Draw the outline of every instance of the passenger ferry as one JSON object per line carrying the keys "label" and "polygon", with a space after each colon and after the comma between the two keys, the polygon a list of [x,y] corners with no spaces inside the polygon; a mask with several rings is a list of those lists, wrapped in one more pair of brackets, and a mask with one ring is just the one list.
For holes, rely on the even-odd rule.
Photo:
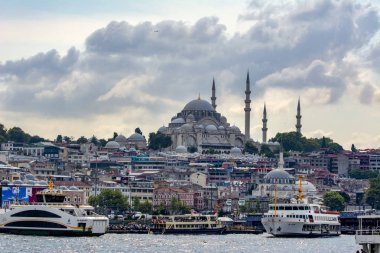
{"label": "passenger ferry", "polygon": [[53,190],[52,182],[49,182],[49,189],[44,190],[36,194],[37,202],[32,204],[14,204],[5,209],[0,209],[0,232],[5,233],[29,235],[42,235],[65,236],[99,236],[105,234],[109,225],[108,217],[96,215],[92,206],[75,206],[63,203],[65,196],[62,191],[57,190]]}
{"label": "passenger ferry", "polygon": [[277,204],[277,187],[275,187],[275,199],[274,204],[269,205],[269,211],[262,216],[262,223],[267,233],[277,236],[305,236],[309,237],[324,236],[339,236],[341,233],[341,228],[339,220],[339,212],[326,212],[320,205],[314,204],[302,204],[302,177],[300,177],[300,183],[298,200],[298,204]]}
{"label": "passenger ferry", "polygon": [[359,222],[359,228],[356,232],[355,237],[356,243],[362,245],[363,249],[364,252],[369,253],[380,253],[380,215],[364,215],[362,216],[358,216]]}
{"label": "passenger ferry", "polygon": [[150,229],[150,233],[169,234],[222,234],[227,228],[218,221],[217,216],[213,215],[190,214],[188,215],[183,215],[161,216],[152,216],[152,225]]}
{"label": "passenger ferry", "polygon": [[312,204],[280,204],[276,206],[271,204],[269,211],[263,215],[262,223],[265,228],[266,232],[275,236],[336,236],[341,235],[339,219],[339,214],[336,212],[324,212],[320,205]]}

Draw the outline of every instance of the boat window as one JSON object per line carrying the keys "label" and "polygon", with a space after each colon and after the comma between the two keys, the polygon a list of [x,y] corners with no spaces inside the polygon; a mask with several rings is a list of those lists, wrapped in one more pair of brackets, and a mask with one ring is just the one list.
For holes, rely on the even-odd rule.
{"label": "boat window", "polygon": [[292,210],[292,206],[285,206],[285,210]]}
{"label": "boat window", "polygon": [[298,207],[299,206],[293,206],[293,210],[299,210]]}
{"label": "boat window", "polygon": [[18,221],[14,222],[11,222],[7,224],[5,224],[5,227],[30,227],[47,228],[66,228],[66,226],[59,224],[51,222],[43,221]]}
{"label": "boat window", "polygon": [[58,215],[44,210],[25,210],[27,211],[23,211],[15,213],[10,216],[14,217],[37,217],[54,218],[62,218]]}
{"label": "boat window", "polygon": [[299,206],[298,209],[301,210],[305,210],[305,207],[303,206]]}
{"label": "boat window", "polygon": [[278,210],[284,210],[284,206],[279,206]]}

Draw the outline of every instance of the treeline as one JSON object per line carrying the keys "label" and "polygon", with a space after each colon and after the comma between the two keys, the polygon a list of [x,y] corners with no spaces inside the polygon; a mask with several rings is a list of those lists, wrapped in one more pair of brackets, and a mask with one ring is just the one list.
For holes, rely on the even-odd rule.
{"label": "treeline", "polygon": [[290,132],[286,133],[277,133],[275,137],[269,140],[272,142],[279,142],[284,150],[285,151],[293,151],[308,152],[317,151],[321,149],[325,149],[333,153],[338,153],[343,151],[343,147],[339,144],[334,142],[331,138],[326,137],[318,138],[307,138],[296,132]]}
{"label": "treeline", "polygon": [[9,129],[6,129],[3,124],[0,123],[0,142],[4,142],[11,141],[21,143],[37,143],[43,141],[45,141],[45,139],[37,135],[31,135],[27,133],[26,133],[19,127],[13,127]]}

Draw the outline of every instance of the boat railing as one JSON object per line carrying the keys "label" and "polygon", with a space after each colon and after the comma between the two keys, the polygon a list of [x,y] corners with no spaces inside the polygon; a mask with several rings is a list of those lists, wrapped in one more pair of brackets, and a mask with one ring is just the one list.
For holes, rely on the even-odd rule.
{"label": "boat railing", "polygon": [[376,228],[376,229],[358,230],[356,230],[356,235],[380,235],[380,228]]}

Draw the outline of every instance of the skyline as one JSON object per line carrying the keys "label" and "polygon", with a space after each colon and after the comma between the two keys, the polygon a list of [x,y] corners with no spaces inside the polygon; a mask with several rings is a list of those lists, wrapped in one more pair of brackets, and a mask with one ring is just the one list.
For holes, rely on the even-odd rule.
{"label": "skyline", "polygon": [[278,132],[295,131],[297,102],[301,97],[302,133],[307,137],[329,137],[349,149],[353,142],[358,148],[379,148],[380,144],[380,90],[379,85],[380,39],[379,2],[347,1],[282,1],[278,3],[267,3],[263,1],[236,2],[232,1],[185,1],[180,5],[172,5],[170,1],[155,2],[145,1],[114,1],[110,3],[99,1],[60,1],[54,2],[0,1],[0,8],[7,11],[0,18],[0,122],[8,128],[16,126],[31,134],[53,139],[59,134],[76,137],[94,135],[100,138],[111,138],[114,131],[129,137],[138,126],[146,136],[165,124],[190,101],[200,96],[210,102],[212,81],[215,77],[217,111],[226,116],[230,123],[244,129],[244,95],[246,72],[250,70],[251,88],[251,135],[254,140],[261,140],[262,117],[264,102],[267,110],[268,140]]}

